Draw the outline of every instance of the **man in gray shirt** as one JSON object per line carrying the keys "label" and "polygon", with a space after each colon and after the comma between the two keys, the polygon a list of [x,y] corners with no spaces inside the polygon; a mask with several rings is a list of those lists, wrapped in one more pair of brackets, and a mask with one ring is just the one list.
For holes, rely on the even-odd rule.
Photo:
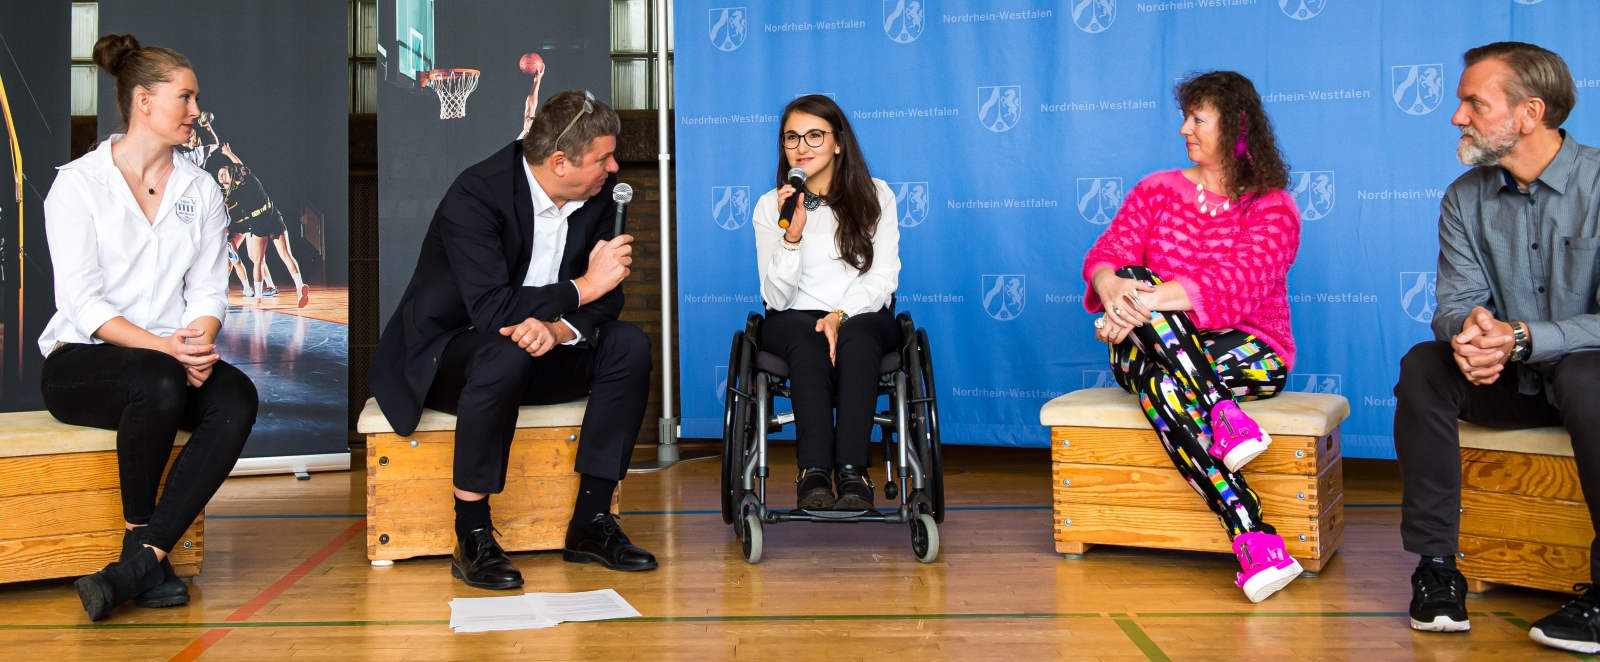
{"label": "man in gray shirt", "polygon": [[[1597,299],[1597,250],[1600,246],[1600,152],[1559,128],[1576,103],[1573,79],[1561,57],[1531,43],[1503,42],[1468,50],[1457,94],[1461,102],[1451,121],[1462,131],[1457,153],[1463,164],[1474,167],[1451,184],[1441,205],[1436,314],[1431,324],[1437,340],[1416,344],[1401,361],[1394,438],[1403,476],[1402,537],[1406,549],[1423,557],[1413,577],[1412,628],[1452,633],[1470,628],[1465,607],[1466,580],[1455,566],[1459,530],[1461,481],[1457,418],[1500,430],[1563,425],[1570,434],[1580,480],[1587,502],[1600,503],[1600,303]],[[1600,591],[1591,591],[1534,625],[1530,634],[1537,642],[1590,654],[1600,650]],[[1600,570],[1593,546],[1590,568]]]}

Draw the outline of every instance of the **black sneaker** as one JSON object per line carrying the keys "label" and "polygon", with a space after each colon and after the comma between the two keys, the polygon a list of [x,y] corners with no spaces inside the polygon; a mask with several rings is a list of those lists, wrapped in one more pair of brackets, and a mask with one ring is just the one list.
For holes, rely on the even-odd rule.
{"label": "black sneaker", "polygon": [[1424,557],[1411,578],[1413,594],[1409,610],[1412,628],[1416,630],[1438,632],[1461,632],[1471,630],[1466,607],[1466,579],[1446,557]]}
{"label": "black sneaker", "polygon": [[1544,645],[1565,650],[1589,654],[1600,653],[1600,597],[1592,585],[1581,584],[1575,587],[1584,591],[1582,595],[1550,615],[1535,622],[1530,631],[1530,638]]}
{"label": "black sneaker", "polygon": [[838,497],[834,508],[838,510],[864,511],[874,509],[874,487],[864,469],[859,469],[851,465],[843,465],[836,470],[835,481]]}
{"label": "black sneaker", "polygon": [[828,469],[809,468],[803,470],[796,480],[797,486],[797,509],[804,510],[827,510],[835,507],[835,498]]}

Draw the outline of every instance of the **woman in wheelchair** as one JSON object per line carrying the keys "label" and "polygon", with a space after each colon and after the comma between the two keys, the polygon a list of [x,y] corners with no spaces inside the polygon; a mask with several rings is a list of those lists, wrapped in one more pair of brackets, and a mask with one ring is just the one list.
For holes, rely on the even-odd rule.
{"label": "woman in wheelchair", "polygon": [[1297,578],[1302,568],[1286,552],[1283,540],[1263,518],[1259,500],[1237,471],[1266,449],[1271,440],[1236,403],[1275,396],[1283,387],[1295,356],[1285,282],[1299,246],[1300,218],[1293,198],[1285,191],[1289,178],[1258,94],[1249,79],[1234,72],[1211,72],[1187,79],[1175,91],[1185,119],[1180,131],[1195,166],[1149,175],[1130,191],[1113,221],[1086,256],[1083,273],[1090,286],[1084,301],[1089,313],[1105,312],[1095,323],[1097,338],[1109,344],[1112,371],[1121,387],[1139,396],[1142,408],[1176,467],[1207,503],[1226,529],[1242,569],[1236,583],[1252,602],[1259,602]]}
{"label": "woman in wheelchair", "polygon": [[[791,101],[781,116],[776,174],[780,187],[761,196],[753,215],[761,290],[767,309],[760,340],[762,349],[788,362],[798,444],[797,508],[804,510],[872,510],[874,487],[867,473],[870,437],[879,390],[880,358],[899,347],[899,334],[892,306],[900,268],[895,196],[885,182],[872,178],[844,112],[827,96],[809,95]],[[801,196],[787,229],[779,226],[780,206],[792,196]],[[807,176],[802,191],[782,183],[791,168],[803,168]]]}

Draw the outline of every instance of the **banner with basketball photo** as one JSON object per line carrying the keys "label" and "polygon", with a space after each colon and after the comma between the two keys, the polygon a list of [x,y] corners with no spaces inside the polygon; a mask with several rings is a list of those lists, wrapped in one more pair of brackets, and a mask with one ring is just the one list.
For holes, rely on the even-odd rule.
{"label": "banner with basketball photo", "polygon": [[377,43],[380,243],[380,323],[388,322],[415,268],[423,236],[441,199],[459,173],[521,137],[546,96],[568,89],[588,90],[599,100],[611,102],[609,2],[499,2],[491,0],[464,0],[437,4],[431,0],[379,0],[377,15]]}
{"label": "banner with basketball photo", "polygon": [[[298,0],[269,3],[191,3],[174,0],[123,0],[100,3],[98,34],[133,34],[142,44],[166,46],[191,60],[201,90],[197,100],[202,113],[184,155],[216,179],[226,198],[229,217],[229,307],[217,352],[252,378],[262,399],[257,423],[234,475],[348,469],[349,463],[347,430],[348,338],[348,97],[347,9],[344,4]],[[109,75],[99,77],[99,136],[103,139],[120,128]]]}
{"label": "banner with basketball photo", "polygon": [[51,263],[45,239],[43,201],[55,179],[55,168],[69,160],[71,87],[68,66],[71,36],[69,3],[39,3],[31,0],[0,0],[0,15],[9,19],[0,25],[0,69],[0,152],[6,165],[0,167],[0,275],[0,412],[33,411],[45,409],[38,389],[43,358],[36,341],[55,311]]}

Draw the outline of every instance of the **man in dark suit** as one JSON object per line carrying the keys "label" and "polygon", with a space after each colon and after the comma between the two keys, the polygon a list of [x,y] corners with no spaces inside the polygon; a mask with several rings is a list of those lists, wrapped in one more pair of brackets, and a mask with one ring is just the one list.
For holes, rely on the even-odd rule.
{"label": "man in dark suit", "polygon": [[609,511],[617,483],[624,477],[647,401],[652,363],[650,340],[637,326],[617,319],[624,305],[620,282],[629,275],[631,236],[613,236],[616,137],[621,123],[614,111],[585,92],[565,91],[549,97],[526,137],[462,172],[445,195],[427,231],[413,278],[378,344],[367,383],[397,434],[414,432],[424,407],[458,415],[453,471],[457,540],[451,573],[475,588],[509,589],[522,585],[522,577],[494,539],[488,495],[503,491],[519,405],[557,404],[589,396],[576,463],[581,483],[565,543],[564,560],[627,571],[652,570],[658,565],[652,554],[631,544]]}

